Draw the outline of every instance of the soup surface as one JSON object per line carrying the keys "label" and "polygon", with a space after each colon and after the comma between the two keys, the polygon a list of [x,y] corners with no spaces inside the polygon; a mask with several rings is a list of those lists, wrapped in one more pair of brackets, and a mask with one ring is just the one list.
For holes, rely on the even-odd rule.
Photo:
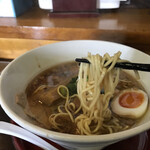
{"label": "soup surface", "polygon": [[[77,63],[73,62],[68,62],[70,63],[66,63],[58,65],[46,70],[35,77],[28,85],[26,89],[25,94],[26,95],[22,94],[17,95],[16,99],[19,104],[24,108],[26,114],[34,119],[36,124],[47,129],[49,129],[55,131],[59,131],[54,127],[49,120],[49,117],[53,114],[59,113],[58,112],[58,106],[65,106],[65,99],[63,98],[59,95],[57,90],[59,85],[66,85],[70,88],[69,86],[72,86],[70,93],[72,92],[72,94],[76,93],[76,78],[78,74],[79,65]],[[144,90],[143,86],[136,79],[130,75],[123,71],[120,72],[119,82],[115,91],[114,96],[114,97],[117,96],[120,91],[131,88]],[[131,128],[134,125],[140,120],[138,119],[134,119],[121,117],[116,114],[112,112],[112,117],[107,120],[104,120],[105,124],[107,125],[111,124],[112,118],[117,118],[118,120],[118,124],[122,127],[120,128],[114,128],[112,132],[116,132]],[[59,123],[61,128],[61,132],[66,133],[75,134],[79,134],[76,123],[72,122],[68,116],[65,116],[61,117],[61,116],[57,118],[58,125]],[[71,100],[75,105],[76,108],[78,108],[80,104],[80,101],[76,97]],[[110,132],[104,128],[103,126],[103,130],[99,130],[99,134],[106,134]],[[83,112],[79,111],[75,116],[74,114],[74,118],[78,116],[78,115]],[[66,112],[65,111],[62,107],[62,111]],[[92,124],[93,124],[94,127],[94,121]]]}

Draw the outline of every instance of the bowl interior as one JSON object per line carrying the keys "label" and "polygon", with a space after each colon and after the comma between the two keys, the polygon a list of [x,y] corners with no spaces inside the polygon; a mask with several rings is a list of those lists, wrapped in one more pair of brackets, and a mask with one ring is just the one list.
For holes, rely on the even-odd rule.
{"label": "bowl interior", "polygon": [[[15,95],[23,91],[34,76],[40,72],[50,67],[63,62],[70,61],[74,60],[76,58],[80,58],[86,56],[89,51],[93,54],[99,53],[101,56],[107,52],[111,55],[119,51],[123,52],[120,58],[129,60],[133,62],[144,63],[150,63],[150,56],[132,48],[122,45],[114,43],[101,41],[66,41],[68,42],[63,42],[47,45],[30,51],[19,57],[10,63],[4,70],[1,75],[1,79],[0,88],[1,95],[0,102],[3,108],[10,118],[20,125],[33,132],[47,138],[63,140],[62,134],[46,130],[36,126],[32,123],[33,120],[26,116],[23,110],[20,106],[15,103]],[[94,136],[96,137],[90,138],[89,136],[82,138],[77,137],[70,135],[67,136],[65,140],[74,141],[81,141],[85,142],[99,140],[106,141],[104,140],[109,140],[131,136],[141,132],[149,128],[150,119],[150,108],[140,123],[138,127],[125,131],[124,134],[118,133],[110,135]],[[150,73],[146,72],[140,72],[141,79],[149,95],[150,95],[150,90],[149,77]]]}

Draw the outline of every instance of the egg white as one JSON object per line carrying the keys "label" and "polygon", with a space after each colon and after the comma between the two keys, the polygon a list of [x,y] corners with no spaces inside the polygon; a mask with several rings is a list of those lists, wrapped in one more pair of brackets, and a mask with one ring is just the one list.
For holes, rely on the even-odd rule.
{"label": "egg white", "polygon": [[[147,94],[143,91],[138,89],[134,90],[136,89],[127,89],[122,91],[121,91],[119,95],[112,100],[111,104],[111,108],[114,113],[122,117],[136,119],[140,118],[146,111],[147,110],[148,102],[148,98]],[[119,97],[123,94],[127,92],[135,92],[142,93],[144,95],[144,99],[141,105],[135,108],[128,108],[124,107],[119,104]]]}

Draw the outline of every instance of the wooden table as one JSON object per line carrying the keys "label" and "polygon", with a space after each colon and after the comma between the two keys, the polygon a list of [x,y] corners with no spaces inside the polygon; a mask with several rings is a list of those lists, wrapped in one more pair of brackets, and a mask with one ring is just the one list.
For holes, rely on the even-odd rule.
{"label": "wooden table", "polygon": [[[3,60],[13,59],[30,50],[43,45],[68,40],[81,40],[85,39],[92,40],[102,40],[115,42],[124,44],[138,49],[150,55],[150,9],[144,8],[136,9],[138,8],[124,8],[116,10],[100,11],[98,17],[72,17],[58,18],[48,17],[48,11],[42,10],[36,7],[31,9],[27,12],[17,18],[0,18],[0,59]],[[14,150],[14,149],[10,136],[0,135],[0,150]],[[0,120],[10,121],[9,119],[0,107]],[[2,69],[6,64],[0,62],[0,68]]]}
{"label": "wooden table", "polygon": [[111,10],[107,11],[106,10],[100,11],[98,17],[60,17],[49,17],[48,14],[49,12],[35,7],[31,9],[27,12],[17,18],[0,18],[0,58],[5,58],[9,59],[14,58],[31,49],[43,45],[59,41],[72,40],[80,40],[84,39],[95,40],[103,40],[115,42],[124,44],[138,49],[150,54],[150,9],[146,8],[139,8],[141,9],[133,8],[134,9],[128,8],[124,8],[115,10]]}

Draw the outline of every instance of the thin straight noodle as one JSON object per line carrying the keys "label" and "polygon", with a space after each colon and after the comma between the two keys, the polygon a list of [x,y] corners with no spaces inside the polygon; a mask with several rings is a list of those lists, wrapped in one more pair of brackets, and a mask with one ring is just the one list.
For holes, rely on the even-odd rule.
{"label": "thin straight noodle", "polygon": [[[78,90],[79,97],[81,101],[81,104],[84,114],[88,115],[87,116],[83,118],[78,117],[78,122],[80,121],[78,128],[80,130],[82,130],[82,133],[85,134],[89,133],[90,126],[89,123],[86,123],[86,127],[85,128],[84,122],[88,121],[87,120],[86,118],[88,118],[95,121],[98,124],[94,127],[96,128],[92,131],[90,131],[90,134],[93,134],[93,131],[96,132],[102,127],[103,121],[103,114],[105,114],[106,118],[111,116],[111,112],[108,107],[109,105],[110,98],[111,98],[114,92],[115,87],[118,81],[118,73],[115,74],[117,74],[117,78],[114,79],[114,76],[112,76],[113,72],[111,72],[120,55],[120,53],[118,53],[114,55],[116,56],[110,57],[107,53],[105,56],[101,61],[100,57],[97,55],[88,55],[89,58],[87,59],[89,60],[91,64],[89,70],[89,74],[87,75],[88,70],[83,70],[82,73],[83,74],[85,73],[84,77],[87,78],[88,76],[88,80],[87,82],[89,82],[92,80],[96,82],[94,82],[94,87],[90,88],[88,84],[88,89],[90,89],[90,92],[91,92],[93,88],[93,94],[89,101],[88,102],[88,97],[86,97],[87,95],[90,96],[86,87],[87,86],[84,85],[85,89],[82,89]],[[105,85],[102,86],[103,80],[105,80],[105,77],[105,76],[107,72],[108,79],[107,83],[109,83],[110,85],[111,86],[107,89],[108,84],[106,85],[106,80],[105,83]],[[99,100],[101,93],[100,95],[101,88],[104,88],[105,93],[106,92],[103,97],[103,101]],[[81,80],[83,80],[80,75],[80,72],[79,75],[78,85],[79,87],[81,83],[83,83]],[[95,113],[95,109],[97,112],[97,108],[98,108],[100,113]],[[108,128],[109,132],[112,132],[112,130]],[[100,68],[100,63],[102,67],[103,66],[101,70]],[[85,112],[87,111],[90,111],[90,113]],[[104,62],[107,60],[109,62]],[[85,84],[87,83],[85,81],[84,84]],[[105,87],[106,87],[106,91],[105,92]],[[80,95],[81,93],[82,95],[82,96]],[[101,124],[100,121],[98,121],[101,120]],[[82,94],[85,93],[87,94]],[[90,109],[87,108],[89,107]],[[99,118],[99,120],[98,119],[96,118]],[[93,101],[92,99],[93,97]],[[104,103],[104,107],[103,105]]]}
{"label": "thin straight noodle", "polygon": [[120,68],[119,70],[119,68],[115,71],[117,72],[116,77],[114,83],[115,88],[116,87],[119,81]]}

